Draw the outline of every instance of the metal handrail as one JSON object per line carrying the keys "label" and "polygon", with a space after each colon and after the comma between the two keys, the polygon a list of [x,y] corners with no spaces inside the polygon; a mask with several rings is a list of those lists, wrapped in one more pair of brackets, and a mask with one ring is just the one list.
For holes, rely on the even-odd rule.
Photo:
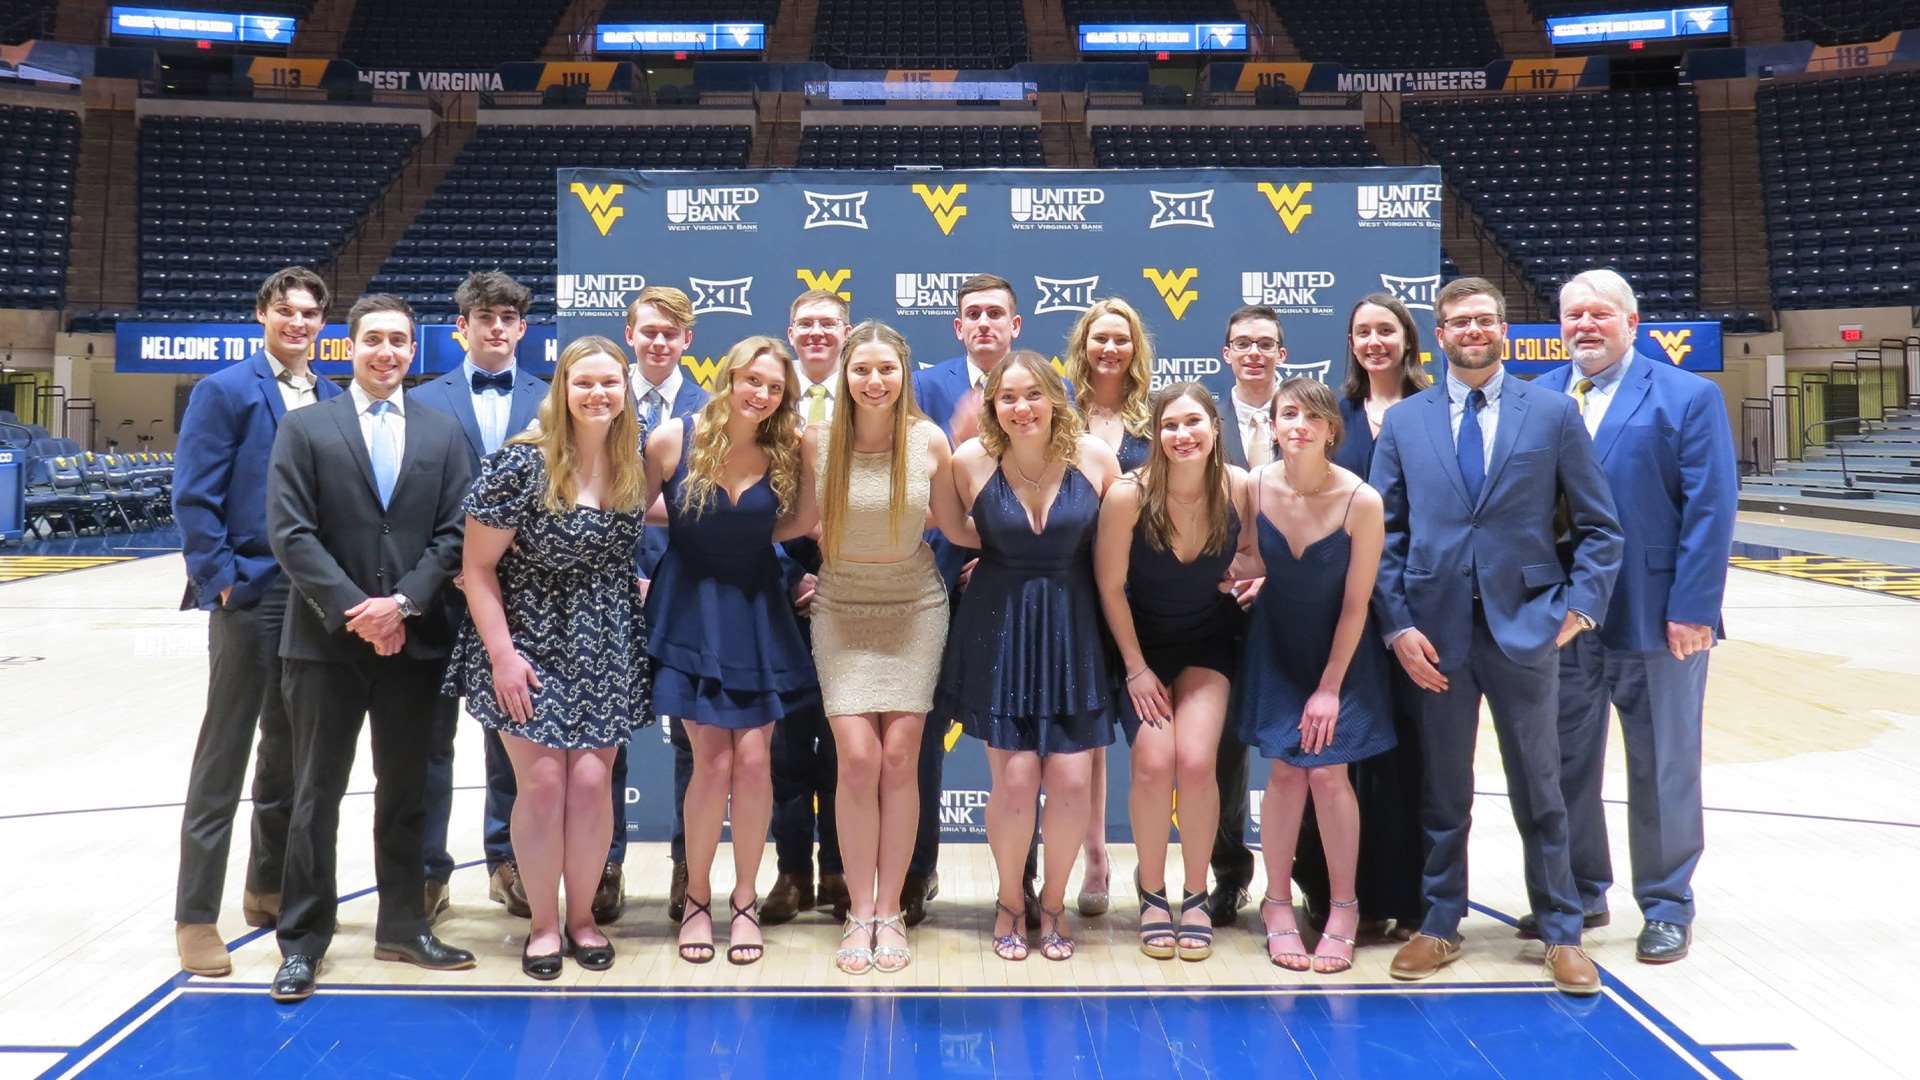
{"label": "metal handrail", "polygon": [[[1803,431],[1803,442],[1808,441],[1813,430],[1825,426],[1846,423],[1855,423],[1863,426],[1871,422],[1868,418],[1861,416],[1827,419],[1808,424]],[[1827,444],[1838,451],[1841,469],[1843,486],[1851,490],[1855,485],[1847,466],[1844,444],[1836,440],[1832,440]]]}

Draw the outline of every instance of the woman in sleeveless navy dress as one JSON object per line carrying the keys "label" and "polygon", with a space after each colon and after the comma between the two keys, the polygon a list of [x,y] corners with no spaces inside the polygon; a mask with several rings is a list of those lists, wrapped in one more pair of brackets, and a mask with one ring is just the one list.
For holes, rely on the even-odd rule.
{"label": "woman in sleeveless navy dress", "polygon": [[[1121,720],[1132,746],[1130,816],[1139,862],[1135,885],[1140,898],[1141,950],[1151,958],[1201,960],[1211,954],[1212,930],[1206,877],[1221,808],[1215,767],[1238,653],[1238,614],[1233,599],[1218,589],[1242,543],[1247,475],[1224,461],[1215,399],[1202,385],[1189,382],[1170,385],[1152,395],[1150,427],[1158,435],[1146,467],[1114,484],[1103,503],[1096,552],[1096,574],[1107,619],[1122,667]],[[1185,895],[1176,929],[1166,881],[1166,854],[1177,779],[1182,827]]]}
{"label": "woman in sleeveless navy dress", "polygon": [[[1359,828],[1358,809],[1346,766],[1394,745],[1384,650],[1369,624],[1369,607],[1384,537],[1381,500],[1360,478],[1328,460],[1341,432],[1337,402],[1326,385],[1306,377],[1283,382],[1274,398],[1276,430],[1283,459],[1256,472],[1253,482],[1258,545],[1267,580],[1251,612],[1237,721],[1241,738],[1272,762],[1261,807],[1268,892],[1261,906],[1271,960],[1284,968],[1332,973],[1350,968],[1360,912],[1353,892]],[[1310,793],[1317,812],[1332,890],[1328,923],[1313,957],[1303,952],[1288,886],[1298,822]]]}
{"label": "woman in sleeveless navy dress", "polygon": [[[1148,399],[1152,383],[1152,344],[1141,317],[1123,298],[1111,297],[1095,301],[1079,318],[1067,337],[1066,372],[1076,395],[1074,403],[1088,432],[1114,450],[1122,472],[1131,472],[1146,464],[1149,452]],[[1076,907],[1083,916],[1103,915],[1110,907],[1110,862],[1106,848],[1108,771],[1106,749],[1093,750],[1093,781],[1083,877]]]}
{"label": "woman in sleeveless navy dress", "polygon": [[1036,799],[1044,786],[1045,881],[1040,893],[1042,954],[1055,961],[1071,958],[1074,945],[1064,930],[1065,884],[1085,837],[1091,781],[1090,750],[1111,743],[1115,710],[1091,562],[1100,496],[1120,472],[1109,448],[1083,433],[1058,373],[1038,354],[1020,350],[1001,361],[986,378],[980,436],[955,451],[953,472],[961,503],[969,507],[983,546],[947,640],[936,701],[984,743],[993,780],[985,822],[999,878],[993,949],[1005,960],[1025,959],[1023,869],[1032,838]]}
{"label": "woman in sleeveless navy dress", "polygon": [[689,881],[679,952],[689,962],[704,963],[714,956],[710,874],[725,817],[731,806],[735,871],[728,961],[738,964],[755,962],[763,954],[754,888],[771,814],[770,734],[776,718],[810,704],[818,708],[818,688],[812,659],[788,598],[772,545],[810,532],[817,519],[812,477],[791,395],[795,374],[786,346],[768,337],[749,337],[733,347],[720,365],[713,398],[691,418],[668,421],[648,441],[646,460],[650,488],[662,490],[668,517],[668,544],[647,594],[648,652],[655,667],[654,704],[661,714],[685,725],[695,758],[684,806]]}

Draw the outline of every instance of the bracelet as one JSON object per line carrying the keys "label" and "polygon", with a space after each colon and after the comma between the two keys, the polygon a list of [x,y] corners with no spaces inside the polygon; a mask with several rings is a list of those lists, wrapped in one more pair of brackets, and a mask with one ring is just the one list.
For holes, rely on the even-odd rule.
{"label": "bracelet", "polygon": [[1125,680],[1126,684],[1130,684],[1141,675],[1148,673],[1151,670],[1149,666],[1143,666],[1141,669],[1128,675]]}

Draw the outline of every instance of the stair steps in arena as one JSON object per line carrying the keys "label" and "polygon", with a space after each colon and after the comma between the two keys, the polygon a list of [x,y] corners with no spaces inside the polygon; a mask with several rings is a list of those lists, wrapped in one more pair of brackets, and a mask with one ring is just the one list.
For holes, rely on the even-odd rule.
{"label": "stair steps in arena", "polygon": [[595,44],[595,30],[607,6],[607,0],[572,0],[561,14],[540,54],[543,60],[554,61],[586,60],[592,56]]}
{"label": "stair steps in arena", "polygon": [[1499,39],[1502,54],[1507,57],[1541,57],[1553,55],[1553,51],[1547,37],[1544,23],[1535,18],[1526,0],[1485,0],[1489,20]]}
{"label": "stair steps in arena", "polygon": [[76,169],[66,300],[71,307],[131,308],[139,297],[138,236],[139,184],[137,126],[130,100],[90,104],[82,123],[79,159]]}
{"label": "stair steps in arena", "polygon": [[396,177],[368,212],[360,230],[341,249],[332,265],[323,272],[337,297],[360,296],[451,169],[478,128],[475,122],[440,120],[430,134],[420,140]]}
{"label": "stair steps in arena", "polygon": [[333,58],[339,56],[358,0],[317,0],[306,18],[299,23],[295,36],[288,49],[289,57]]}
{"label": "stair steps in arena", "polygon": [[766,62],[804,62],[810,59],[810,47],[818,18],[819,0],[782,0],[774,23],[767,30],[765,56]]}

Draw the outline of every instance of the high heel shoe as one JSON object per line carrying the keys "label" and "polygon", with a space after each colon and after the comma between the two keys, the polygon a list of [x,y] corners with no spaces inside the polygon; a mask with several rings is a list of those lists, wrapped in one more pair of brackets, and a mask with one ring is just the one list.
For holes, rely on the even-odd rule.
{"label": "high heel shoe", "polygon": [[[683,961],[696,964],[706,964],[714,958],[715,950],[714,943],[710,940],[705,942],[682,942],[677,945],[678,954]],[[680,925],[683,934],[688,923],[698,916],[705,915],[709,923],[709,935],[711,939],[712,921],[710,908],[711,898],[706,902],[694,901],[689,897],[686,901],[686,905]]]}
{"label": "high heel shoe", "polygon": [[[736,966],[745,966],[758,962],[765,955],[765,944],[757,943],[728,944],[727,957],[729,963]],[[758,930],[761,924],[757,916],[760,906],[760,899],[756,896],[744,909],[729,897],[729,904],[732,909],[732,915],[730,919],[730,938],[733,924],[744,918]]]}
{"label": "high heel shoe", "polygon": [[[1323,929],[1320,942],[1311,960],[1311,969],[1318,974],[1337,974],[1351,969],[1353,965],[1353,952],[1357,945],[1356,938],[1335,934],[1329,929]],[[1346,955],[1323,955],[1320,951],[1330,941],[1346,947]],[[1358,898],[1347,901],[1330,901],[1332,908],[1347,910],[1357,908]],[[1333,915],[1329,912],[1329,925]]]}
{"label": "high heel shoe", "polygon": [[[1296,926],[1281,930],[1268,930],[1265,935],[1269,959],[1274,965],[1290,971],[1308,972],[1312,965],[1312,957],[1302,951],[1274,952],[1274,941],[1290,937],[1301,943],[1299,948],[1305,948],[1299,930]],[[1286,911],[1291,920],[1293,916],[1291,898],[1277,899],[1270,896],[1263,896],[1261,907],[1261,916],[1264,923],[1266,909],[1270,904]]]}
{"label": "high heel shoe", "polygon": [[[1175,943],[1178,956],[1182,961],[1195,962],[1202,961],[1210,957],[1212,949],[1213,931],[1209,906],[1209,894],[1205,892],[1187,894],[1184,898],[1180,912],[1182,919],[1175,936]],[[1209,916],[1204,925],[1196,926],[1184,923],[1184,915],[1196,909]]]}
{"label": "high heel shoe", "polygon": [[[1140,876],[1136,870],[1135,886],[1139,899],[1141,921],[1138,930],[1141,951],[1144,955],[1157,960],[1173,959],[1178,951],[1170,902],[1163,891],[1146,890],[1140,881]],[[1166,917],[1149,922],[1146,916],[1155,911],[1163,913]]]}

